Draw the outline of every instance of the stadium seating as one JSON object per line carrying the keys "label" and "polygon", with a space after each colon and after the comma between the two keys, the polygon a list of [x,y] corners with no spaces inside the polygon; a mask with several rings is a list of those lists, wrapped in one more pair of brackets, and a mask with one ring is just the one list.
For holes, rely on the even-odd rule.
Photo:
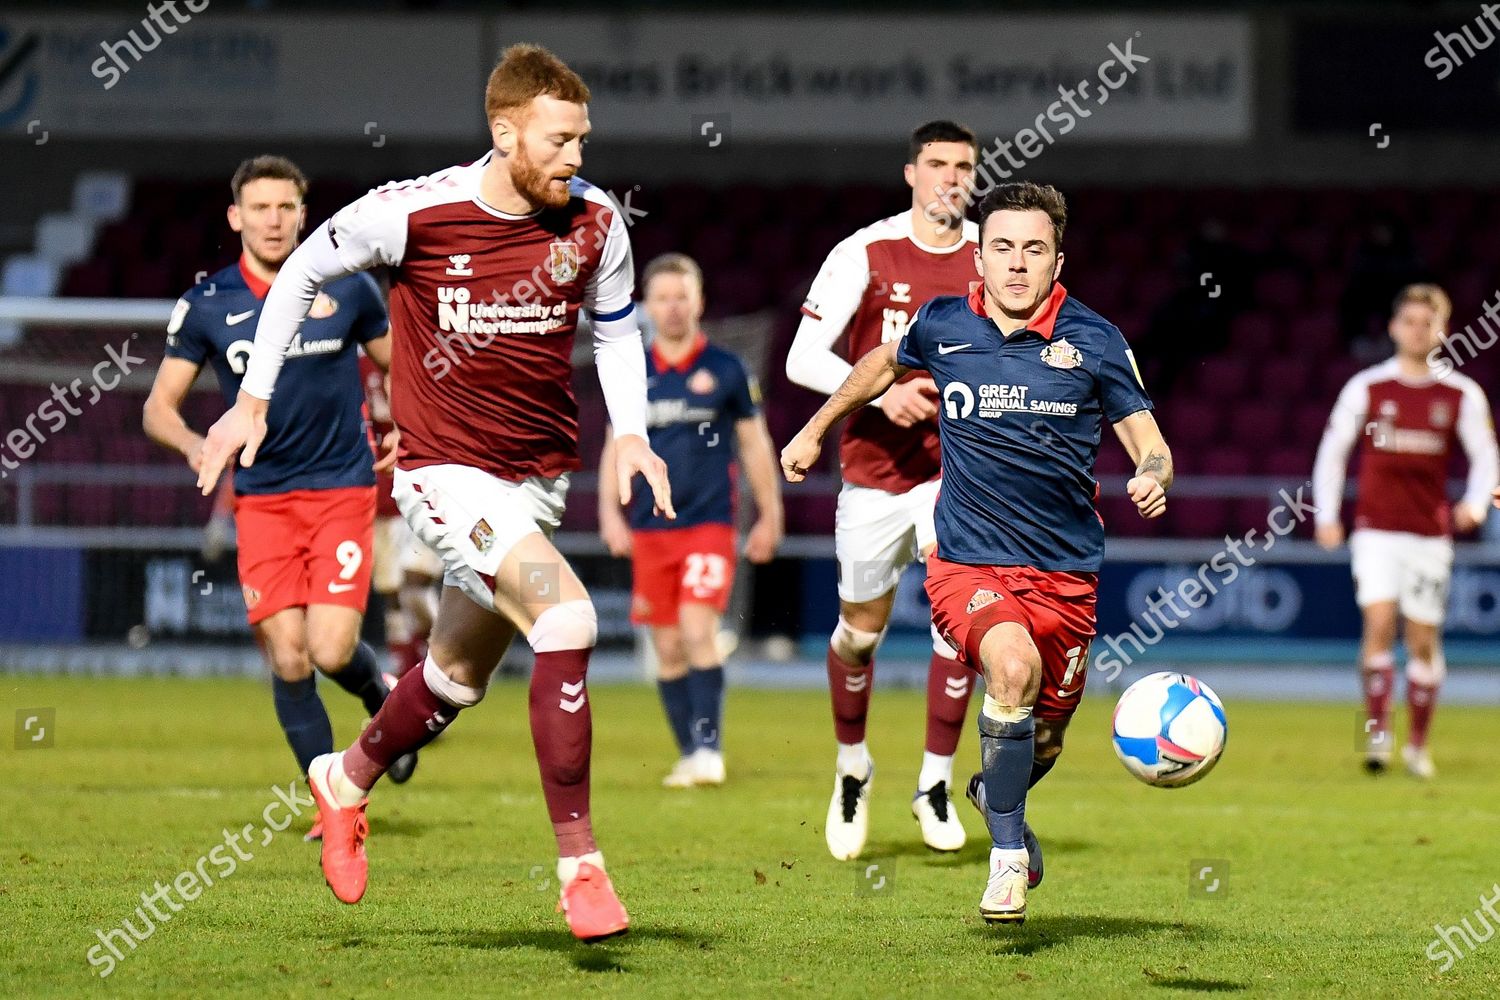
{"label": "stadium seating", "polygon": [[[1337,390],[1363,363],[1349,357],[1339,311],[1367,218],[1394,214],[1408,222],[1425,274],[1444,276],[1456,303],[1455,330],[1470,322],[1494,287],[1492,277],[1471,262],[1500,254],[1500,200],[1478,192],[1093,190],[1073,191],[1064,281],[1078,298],[1114,321],[1135,341],[1182,472],[1196,476],[1266,476],[1292,483],[1306,480],[1316,443]],[[691,183],[645,192],[606,183],[644,211],[632,233],[638,265],[669,249],[687,250],[705,266],[709,320],[766,311],[774,318],[769,370],[763,373],[773,437],[784,442],[819,403],[813,394],[788,384],[779,366],[796,328],[798,303],[830,247],[863,223],[903,209],[904,192],[883,187],[739,184],[719,191]],[[58,293],[69,296],[170,298],[235,257],[237,244],[224,221],[225,185],[145,178],[133,182],[123,208],[112,191],[90,254],[64,269]],[[191,487],[36,487],[33,499],[39,523],[170,525],[196,523],[205,507]],[[37,450],[45,463],[178,465],[181,460],[143,442],[138,426],[144,383],[118,389]],[[1101,509],[1111,532],[1121,535],[1218,535],[1267,505],[1258,499],[1181,498],[1160,521],[1143,523],[1117,494],[1130,469],[1120,449],[1106,435],[1098,468],[1106,490]],[[115,332],[37,328],[0,354],[0,361],[42,361],[76,370],[95,363]],[[826,490],[789,490],[788,519],[792,532],[827,533],[833,499]],[[15,427],[47,397],[45,387],[0,375],[4,426]],[[577,379],[584,442],[600,441],[604,417],[597,381],[586,372]],[[320,180],[309,199],[313,223],[360,193],[362,184]],[[222,408],[217,392],[199,391],[188,400],[189,421],[204,428]],[[576,490],[565,527],[589,531],[594,523],[593,498]],[[1497,370],[1494,360],[1482,354],[1463,370],[1484,382]],[[836,448],[827,449],[819,472],[837,473]],[[10,493],[0,493],[0,521],[12,518]],[[592,468],[598,453],[590,442],[583,461]],[[154,363],[159,342],[142,333]]]}

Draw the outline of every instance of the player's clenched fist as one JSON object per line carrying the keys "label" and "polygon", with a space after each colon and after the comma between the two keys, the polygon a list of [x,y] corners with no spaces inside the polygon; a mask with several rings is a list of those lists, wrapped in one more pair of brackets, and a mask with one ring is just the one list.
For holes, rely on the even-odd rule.
{"label": "player's clenched fist", "polygon": [[1166,508],[1166,493],[1160,482],[1151,475],[1134,476],[1127,484],[1127,492],[1143,518],[1152,519],[1162,515]]}
{"label": "player's clenched fist", "polygon": [[781,465],[784,476],[789,483],[801,482],[818,459],[821,453],[821,440],[804,430],[797,435],[781,452]]}
{"label": "player's clenched fist", "polygon": [[216,421],[209,431],[200,452],[197,484],[204,496],[212,493],[220,476],[237,451],[242,450],[241,465],[248,468],[252,465],[259,447],[267,433],[266,414],[270,403],[242,392],[238,395],[235,405]]}
{"label": "player's clenched fist", "polygon": [[652,451],[644,438],[634,434],[626,434],[615,439],[617,471],[621,504],[626,506],[630,504],[632,496],[631,484],[634,476],[638,473],[644,476],[653,494],[654,513],[673,519],[677,517],[672,503],[671,490],[666,463]]}

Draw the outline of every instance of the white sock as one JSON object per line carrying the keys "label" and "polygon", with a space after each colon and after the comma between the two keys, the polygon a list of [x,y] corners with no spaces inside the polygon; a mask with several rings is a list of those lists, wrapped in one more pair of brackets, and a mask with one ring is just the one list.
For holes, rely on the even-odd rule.
{"label": "white sock", "polygon": [[581,856],[559,858],[557,865],[557,874],[560,885],[565,886],[577,876],[580,864],[588,862],[603,871],[605,866],[602,852],[597,850]]}
{"label": "white sock", "polygon": [[939,782],[947,782],[951,795],[954,757],[950,755],[939,755],[924,750],[922,763],[917,785],[918,791],[928,791]]}
{"label": "white sock", "polygon": [[343,752],[338,752],[332,755],[334,759],[327,772],[326,791],[340,808],[352,808],[367,796],[367,790],[361,789],[348,778],[342,766]]}
{"label": "white sock", "polygon": [[1029,854],[1024,848],[1016,850],[1006,850],[998,848],[992,846],[990,853],[990,870],[994,871],[1011,861],[1017,863],[1024,869],[1029,867]]}
{"label": "white sock", "polygon": [[839,774],[853,776],[861,780],[868,777],[872,761],[864,741],[854,744],[838,743],[837,770]]}

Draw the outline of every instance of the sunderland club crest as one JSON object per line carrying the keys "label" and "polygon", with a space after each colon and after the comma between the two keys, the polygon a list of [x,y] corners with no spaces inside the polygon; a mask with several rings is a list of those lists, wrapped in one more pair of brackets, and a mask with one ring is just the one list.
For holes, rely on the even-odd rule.
{"label": "sunderland club crest", "polygon": [[554,284],[565,284],[576,278],[579,272],[580,259],[577,244],[572,241],[554,241],[549,245],[548,270]]}
{"label": "sunderland club crest", "polygon": [[1082,363],[1082,353],[1065,339],[1059,339],[1046,347],[1041,353],[1042,360],[1051,367],[1062,369],[1070,369],[1079,367]]}

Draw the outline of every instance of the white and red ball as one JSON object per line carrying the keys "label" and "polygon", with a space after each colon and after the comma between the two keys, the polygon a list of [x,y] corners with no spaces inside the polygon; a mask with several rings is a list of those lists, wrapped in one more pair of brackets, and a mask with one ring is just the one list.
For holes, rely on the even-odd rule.
{"label": "white and red ball", "polygon": [[1183,787],[1202,779],[1218,763],[1227,739],[1227,723],[1223,705],[1215,693],[1205,684],[1190,675],[1173,672],[1159,672],[1146,676],[1129,686],[1119,699],[1113,716],[1113,742],[1117,755],[1130,773],[1147,784],[1167,788]]}

